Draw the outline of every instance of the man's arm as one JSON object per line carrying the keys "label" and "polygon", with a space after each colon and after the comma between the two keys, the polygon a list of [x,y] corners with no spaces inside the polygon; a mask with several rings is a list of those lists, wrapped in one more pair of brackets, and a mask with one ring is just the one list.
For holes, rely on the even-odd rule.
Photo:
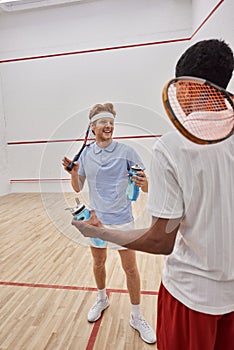
{"label": "man's arm", "polygon": [[167,255],[171,254],[173,250],[176,237],[180,224],[180,220],[175,220],[159,218],[153,218],[153,224],[142,236],[138,238],[134,241],[124,246],[130,249],[137,250],[154,254],[160,254]]}
{"label": "man's arm", "polygon": [[74,220],[73,219],[72,223],[84,236],[89,237],[98,237],[104,240],[110,241],[130,249],[146,252],[153,254],[162,254],[167,255],[171,253],[173,249],[176,237],[179,227],[180,223],[180,219],[173,219],[153,218],[153,222],[150,228],[126,231],[107,229],[102,226],[96,215],[92,212],[91,218],[87,222]]}
{"label": "man's arm", "polygon": [[67,170],[67,167],[71,162],[70,158],[64,157],[62,161],[63,166],[66,172],[67,171],[71,176],[71,184],[75,192],[79,193],[82,189],[86,178],[87,177],[78,175],[79,164],[76,161],[72,170],[70,171]]}
{"label": "man's arm", "polygon": [[78,173],[75,173],[71,172],[71,184],[75,192],[77,192],[77,193],[81,191],[83,187],[86,177],[78,175]]}

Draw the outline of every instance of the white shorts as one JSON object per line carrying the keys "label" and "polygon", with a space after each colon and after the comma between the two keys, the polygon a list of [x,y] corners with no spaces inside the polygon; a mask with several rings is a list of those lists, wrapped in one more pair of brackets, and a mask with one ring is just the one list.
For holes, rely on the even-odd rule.
{"label": "white shorts", "polygon": [[[135,228],[135,226],[134,221],[131,222],[123,224],[112,224],[104,225],[104,227],[108,229],[111,229],[116,230],[114,229],[125,231],[131,230]],[[114,243],[107,241],[106,240],[106,245],[101,247],[96,247],[101,249],[104,248],[108,248],[114,250],[124,250],[129,249],[124,247],[123,247]],[[95,245],[90,245],[93,246],[95,247]]]}

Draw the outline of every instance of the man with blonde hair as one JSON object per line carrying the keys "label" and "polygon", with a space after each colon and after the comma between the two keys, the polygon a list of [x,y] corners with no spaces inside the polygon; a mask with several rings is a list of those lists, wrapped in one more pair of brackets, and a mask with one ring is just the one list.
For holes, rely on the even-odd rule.
{"label": "man with blonde hair", "polygon": [[[79,193],[82,189],[85,181],[87,179],[89,190],[89,208],[95,210],[100,221],[107,227],[112,229],[117,228],[123,230],[128,230],[134,228],[134,219],[133,219],[131,202],[127,199],[126,192],[128,181],[128,171],[133,164],[139,164],[144,170],[144,166],[140,158],[137,154],[131,147],[113,140],[112,138],[116,113],[112,103],[96,104],[91,110],[89,115],[90,121],[90,126],[95,136],[95,143],[85,148],[79,160],[75,165],[71,173],[71,182],[74,190]],[[126,277],[131,304],[130,325],[138,331],[144,342],[151,343],[156,343],[156,335],[152,328],[141,314],[140,309],[140,278],[136,261],[136,255],[134,250],[127,249],[119,245],[104,242],[104,246],[98,248],[94,243],[91,247],[91,251],[93,259],[93,270],[98,290],[98,296],[96,301],[88,313],[88,322],[95,322],[100,318],[102,313],[110,304],[106,291],[106,271],[105,264],[107,256],[107,246],[118,251]],[[143,170],[133,180],[143,191],[147,192],[148,188],[148,182]],[[65,170],[72,160],[65,157],[63,163]]]}

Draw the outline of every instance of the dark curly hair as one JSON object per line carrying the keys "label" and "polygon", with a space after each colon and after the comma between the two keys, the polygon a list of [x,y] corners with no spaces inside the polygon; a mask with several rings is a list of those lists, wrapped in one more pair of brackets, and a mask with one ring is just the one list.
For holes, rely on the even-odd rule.
{"label": "dark curly hair", "polygon": [[234,67],[234,60],[233,53],[230,47],[223,40],[213,39],[200,41],[188,48],[182,55],[178,61],[175,69],[175,73],[176,77],[183,76],[191,76],[200,78],[208,80],[224,88],[226,88],[232,76],[233,71]]}

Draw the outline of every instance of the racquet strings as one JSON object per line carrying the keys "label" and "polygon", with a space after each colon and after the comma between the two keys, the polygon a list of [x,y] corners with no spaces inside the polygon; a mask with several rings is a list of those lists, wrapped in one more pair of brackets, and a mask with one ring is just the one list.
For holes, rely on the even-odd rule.
{"label": "racquet strings", "polygon": [[233,114],[233,105],[228,94],[225,93],[206,83],[178,79],[168,85],[168,101],[174,115],[179,122],[189,133],[198,138],[209,141],[216,140],[220,140],[226,138],[233,130],[234,119]]}

